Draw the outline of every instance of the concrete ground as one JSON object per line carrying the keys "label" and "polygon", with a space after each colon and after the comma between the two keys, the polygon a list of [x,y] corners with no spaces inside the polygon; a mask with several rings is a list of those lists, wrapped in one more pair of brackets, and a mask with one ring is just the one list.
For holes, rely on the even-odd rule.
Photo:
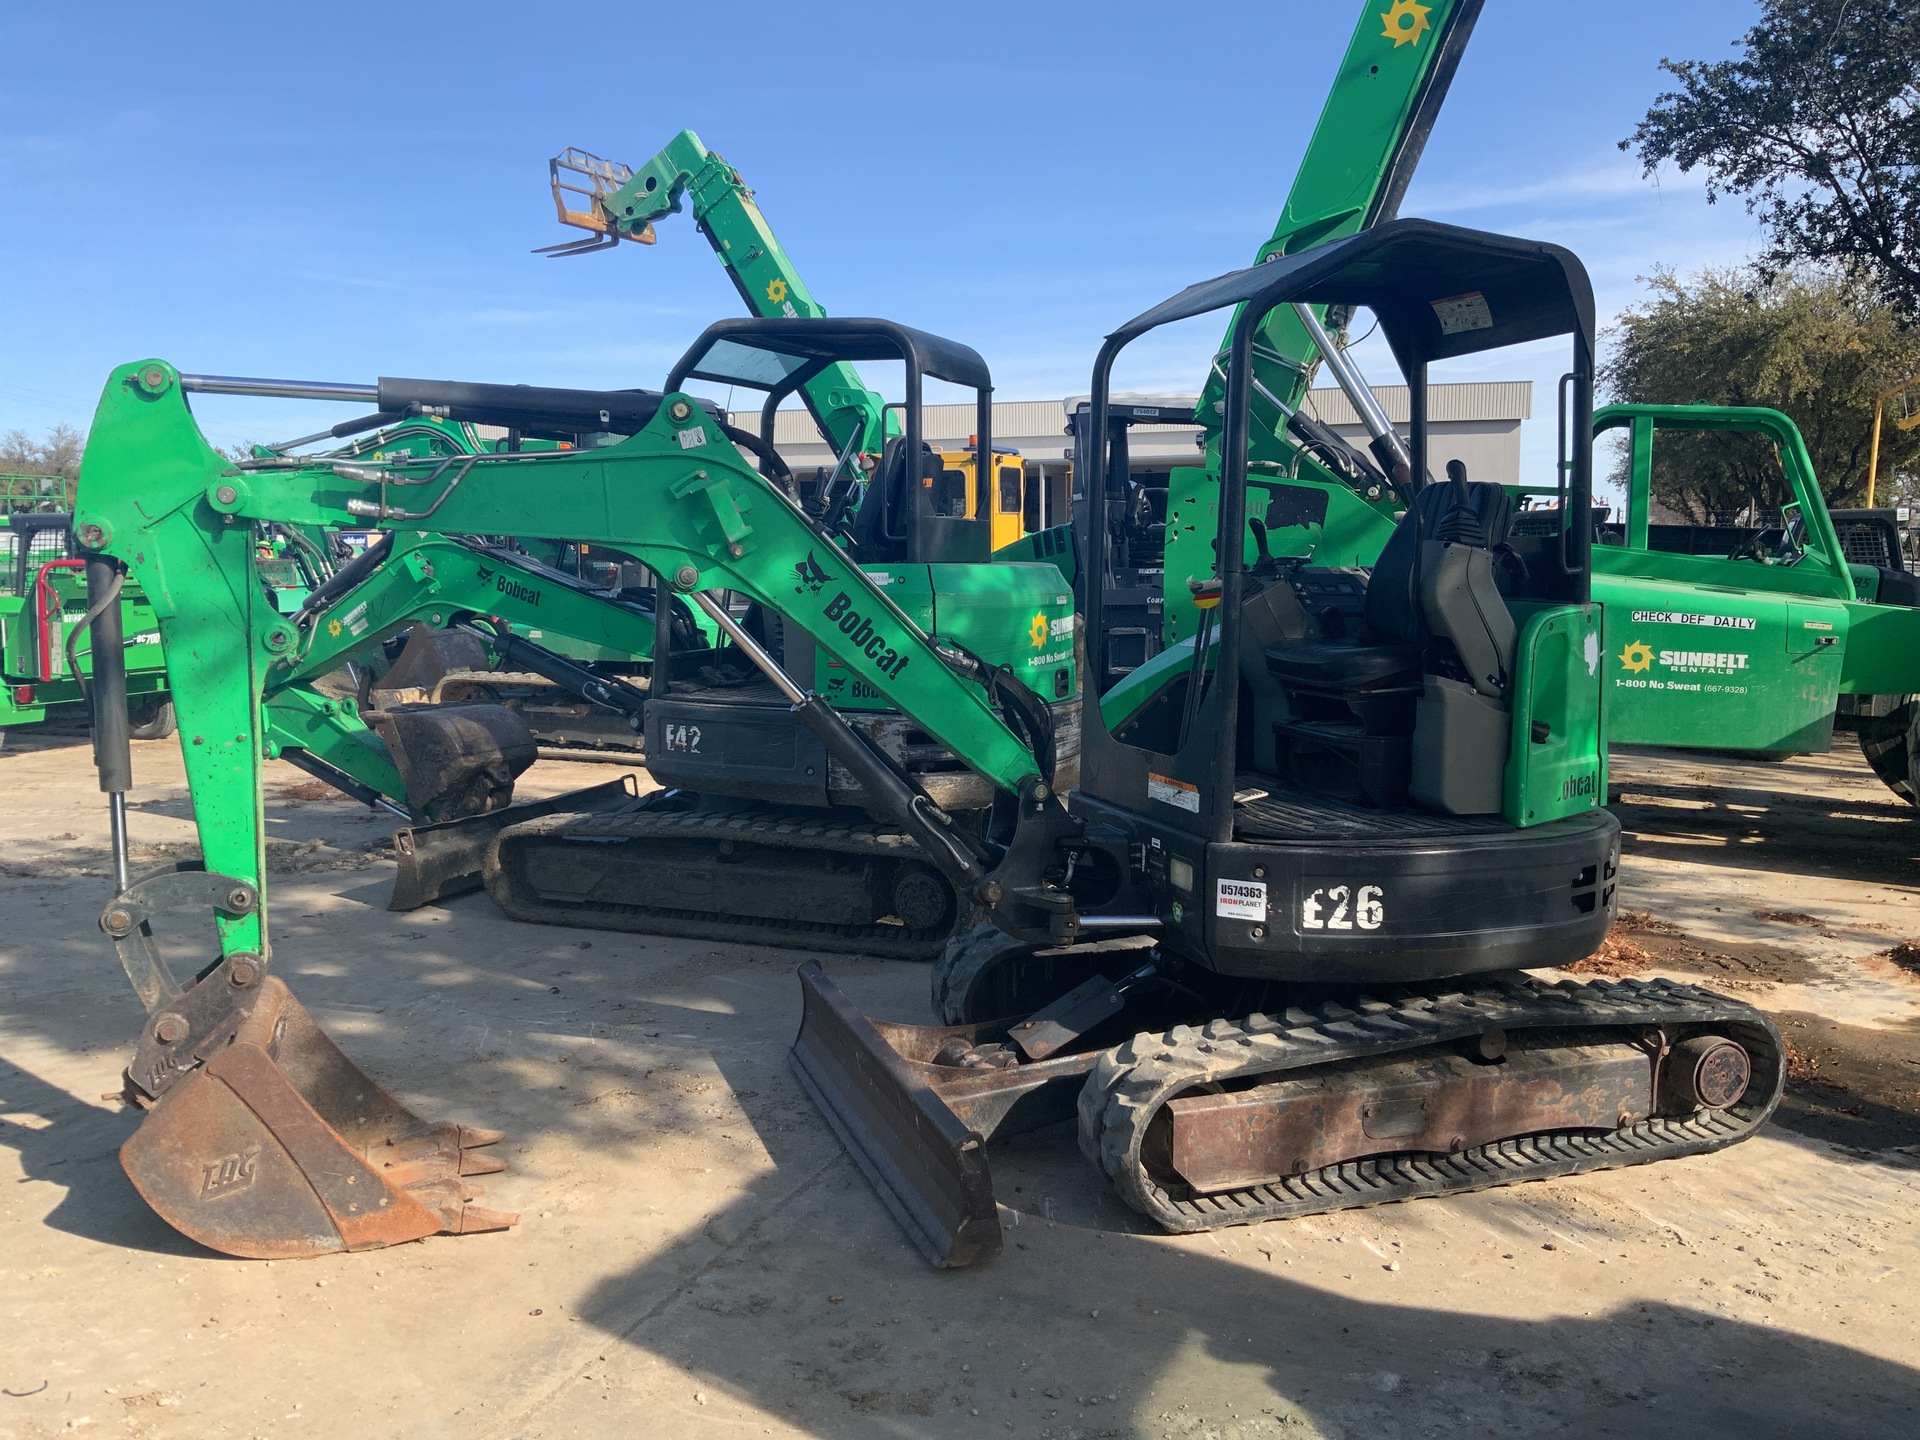
{"label": "concrete ground", "polygon": [[[1146,1232],[1055,1131],[995,1146],[1007,1253],[976,1272],[933,1273],[911,1249],[799,1090],[784,1060],[798,1012],[794,952],[516,925],[478,894],[404,916],[383,909],[393,867],[369,851],[386,827],[276,764],[269,785],[276,968],[345,1049],[421,1114],[507,1128],[511,1172],[488,1178],[488,1202],[523,1213],[518,1229],[312,1262],[236,1262],[181,1240],[136,1198],[114,1155],[140,1117],[111,1100],[141,1017],[95,919],[105,897],[104,815],[80,739],[12,735],[0,762],[0,1435],[506,1437],[736,1435],[1059,1437],[1910,1436],[1920,1432],[1920,1243],[1920,958],[1899,943],[1920,938],[1920,818],[1880,788],[1844,740],[1831,756],[1768,765],[1656,752],[1616,757],[1615,798],[1628,829],[1624,925],[1600,968],[1700,976],[1775,1013],[1796,1047],[1791,1099],[1761,1137],[1713,1157],[1179,1239]],[[190,811],[173,742],[136,746],[135,865],[191,852]],[[833,975],[874,1014],[925,1018],[924,967],[835,958]],[[530,792],[610,779],[608,768],[542,763]]]}

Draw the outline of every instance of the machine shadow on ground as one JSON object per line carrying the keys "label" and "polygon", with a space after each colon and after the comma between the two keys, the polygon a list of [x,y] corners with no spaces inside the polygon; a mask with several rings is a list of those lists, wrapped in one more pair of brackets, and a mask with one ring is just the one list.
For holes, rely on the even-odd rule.
{"label": "machine shadow on ground", "polygon": [[[555,1268],[569,1264],[560,1218],[539,1213],[571,1185],[592,1201],[577,1219],[583,1278],[573,1339],[522,1362],[508,1417],[485,1435],[557,1436],[624,1403],[634,1421],[752,1424],[751,1409],[817,1435],[1171,1436],[1513,1434],[1910,1434],[1920,1430],[1920,1373],[1847,1344],[1844,1328],[1817,1339],[1708,1309],[1676,1281],[1670,1296],[1621,1303],[1596,1290],[1552,1291],[1572,1315],[1511,1319],[1549,1280],[1537,1223],[1585,1182],[1558,1182],[1336,1217],[1169,1240],[1125,1208],[1081,1159],[1065,1126],[993,1147],[1007,1253],[974,1272],[930,1272],[841,1152],[786,1066],[799,1009],[794,952],[505,923],[483,895],[399,917],[383,913],[389,869],[274,879],[276,969],[348,1054],[424,1116],[506,1127],[512,1164],[487,1200],[529,1212],[516,1244]],[[100,1245],[216,1260],[160,1223],[124,1180],[114,1153],[139,1116],[85,1097],[114,1088],[140,1020],[137,1006],[91,917],[104,892],[98,881],[8,882],[0,897],[16,924],[0,975],[0,1143],[19,1152],[26,1177],[64,1187],[45,1224]],[[924,1019],[925,968],[833,961],[832,968],[875,1013]],[[404,1249],[451,1266],[522,1265],[485,1236]],[[1441,1256],[1439,1236],[1458,1215],[1512,1243]],[[1410,1245],[1402,1271],[1356,1242],[1377,1222],[1399,1227]],[[1622,1225],[1607,1234],[1644,1269],[1662,1245],[1647,1226]],[[1822,1139],[1836,1138],[1789,1105],[1779,1124]],[[1914,1127],[1913,1111],[1888,1103],[1876,1124]],[[1761,868],[1768,839],[1738,848],[1737,863]],[[1905,1162],[1860,1150],[1862,1166],[1893,1171]],[[658,1208],[668,1219],[643,1235],[628,1222]]]}
{"label": "machine shadow on ground", "polygon": [[[1871,790],[1857,795],[1832,793],[1833,767],[1822,757],[1797,757],[1776,763],[1738,762],[1677,751],[1623,747],[1613,752],[1610,806],[1622,824],[1626,854],[1780,874],[1833,876],[1911,886],[1920,871],[1920,812],[1874,781],[1857,753],[1849,758]],[[1851,736],[1837,740],[1834,759],[1848,759],[1838,747],[1852,745]]]}
{"label": "machine shadow on ground", "polygon": [[[1422,1301],[1402,1304],[1342,1292],[1352,1273],[1312,1285],[1285,1278],[1283,1249],[1312,1244],[1296,1226],[1252,1227],[1179,1242],[1159,1235],[1121,1206],[1072,1151],[1071,1134],[1050,1133],[994,1148],[1002,1199],[1027,1207],[1005,1230],[1006,1253],[968,1272],[931,1272],[845,1162],[812,1173],[784,1164],[705,1226],[724,1242],[697,1272],[659,1273],[666,1260],[599,1284],[582,1313],[611,1338],[647,1352],[685,1382],[667,1404],[707,1385],[820,1436],[1015,1433],[1046,1436],[1505,1435],[1906,1434],[1920,1412],[1920,1373],[1833,1341],[1815,1341],[1677,1303],[1596,1304],[1588,1314],[1532,1322]],[[1494,1225],[1554,1200],[1519,1190],[1458,1199]],[[528,1434],[561,1435],[582,1390],[559,1387],[518,1418],[542,1422]],[[1473,1264],[1473,1283],[1496,1309],[1511,1309],[1513,1268]],[[1417,1235],[1439,1217],[1416,1202],[1372,1213]],[[1376,1255],[1342,1243],[1353,1269],[1384,1270]]]}

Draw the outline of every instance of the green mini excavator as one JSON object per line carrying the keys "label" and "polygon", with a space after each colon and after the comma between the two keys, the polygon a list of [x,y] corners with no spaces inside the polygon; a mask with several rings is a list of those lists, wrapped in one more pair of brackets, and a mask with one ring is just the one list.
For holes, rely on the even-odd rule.
{"label": "green mini excavator", "polygon": [[[1254,334],[1279,306],[1365,306],[1379,319],[1415,396],[1404,471],[1424,473],[1429,363],[1562,335],[1572,347],[1558,527],[1516,535],[1503,492],[1459,472],[1417,490],[1370,574],[1227,546],[1193,642],[1168,649],[1124,697],[1052,696],[1054,616],[1039,604],[1025,667],[975,648],[945,585],[981,570],[987,541],[919,436],[921,374],[973,387],[990,445],[987,367],[968,347],[885,321],[734,320],[709,328],[656,397],[625,392],[630,436],[599,450],[380,462],[228,461],[199,435],[179,372],[159,360],[125,366],[108,380],[80,484],[79,523],[96,591],[130,572],[149,594],[169,653],[206,869],[124,879],[101,920],[148,1012],[127,1085],[150,1113],[121,1156],[141,1195],[182,1232],[231,1254],[308,1255],[507,1224],[461,1177],[494,1169],[492,1132],[425,1124],[381,1091],[322,1035],[271,971],[260,805],[264,696],[306,654],[312,617],[282,616],[255,583],[259,531],[272,524],[559,537],[628,551],[726,638],[683,673],[674,638],[655,646],[654,753],[702,765],[716,674],[743,665],[753,697],[717,719],[726,766],[854,795],[872,823],[655,800],[643,834],[561,827],[556,849],[642,848],[675,875],[677,902],[791,934],[808,897],[828,933],[948,903],[989,920],[947,944],[933,977],[943,1027],[890,1025],[860,1017],[815,964],[806,965],[795,1068],[907,1230],[939,1264],[970,1264],[999,1248],[985,1139],[1078,1113],[1083,1148],[1133,1206],[1175,1230],[1460,1190],[1716,1148],[1749,1135],[1776,1104],[1784,1068],[1773,1027],[1752,1008],[1678,984],[1548,982],[1519,972],[1570,964],[1598,946],[1612,914],[1618,828],[1603,809],[1598,617],[1589,599],[1593,304],[1579,261],[1557,247],[1402,220],[1192,287],[1114,333],[1093,372],[1097,423],[1124,346],[1171,321],[1237,306],[1226,372],[1220,535],[1238,534],[1270,480],[1248,466]],[[682,386],[886,357],[907,362],[903,433],[883,453],[844,543]],[[169,909],[211,918],[219,946],[178,973],[159,946]],[[821,694],[836,679],[919,729],[926,746],[905,748]],[[106,727],[98,747],[123,857],[124,744]],[[586,860],[534,847],[520,858],[577,874]],[[1088,459],[1097,500],[1114,478],[1106,452]],[[1087,738],[1077,777],[1066,762],[1075,725]],[[98,679],[108,715],[120,680],[108,664]]]}

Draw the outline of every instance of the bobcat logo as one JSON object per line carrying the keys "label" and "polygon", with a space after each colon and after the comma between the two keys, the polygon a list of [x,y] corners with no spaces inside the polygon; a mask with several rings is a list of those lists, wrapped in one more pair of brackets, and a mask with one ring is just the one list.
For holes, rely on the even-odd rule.
{"label": "bobcat logo", "polygon": [[490,581],[495,573],[494,568],[485,566],[478,566],[476,579],[478,583],[484,585]]}
{"label": "bobcat logo", "polygon": [[833,578],[820,567],[813,553],[809,551],[807,558],[795,567],[796,574],[803,587],[810,593],[817,593]]}

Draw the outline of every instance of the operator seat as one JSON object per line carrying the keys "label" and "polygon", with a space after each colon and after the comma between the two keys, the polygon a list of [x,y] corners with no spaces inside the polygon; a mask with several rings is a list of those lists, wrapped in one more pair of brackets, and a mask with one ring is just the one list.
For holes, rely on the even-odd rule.
{"label": "operator seat", "polygon": [[[1483,813],[1492,792],[1487,777],[1494,751],[1503,770],[1506,746],[1492,738],[1491,712],[1506,712],[1517,633],[1495,579],[1495,554],[1503,552],[1512,503],[1500,485],[1468,481],[1464,464],[1448,463],[1448,483],[1423,487],[1383,548],[1368,578],[1358,633],[1277,645],[1265,651],[1267,670],[1286,690],[1294,718],[1275,725],[1279,770],[1300,784],[1333,772],[1349,778],[1340,788],[1373,805],[1400,804],[1410,783],[1414,798],[1454,813]],[[1473,783],[1466,789],[1445,782],[1444,773],[1456,770]]]}
{"label": "operator seat", "polygon": [[[851,537],[854,557],[860,564],[955,563],[985,563],[991,556],[990,527],[985,518],[967,519],[967,480],[961,471],[945,469],[941,456],[922,441],[919,466],[913,466],[903,437],[888,440],[853,518]],[[908,507],[918,506],[917,518]]]}
{"label": "operator seat", "polygon": [[[1447,485],[1425,485],[1382,549],[1367,581],[1361,629],[1357,634],[1278,646],[1267,651],[1268,670],[1284,683],[1332,692],[1416,682],[1435,632],[1454,640],[1457,629],[1478,657],[1488,648],[1479,637],[1507,617],[1503,601],[1497,604],[1498,617],[1484,613],[1490,598],[1498,601],[1498,589],[1474,588],[1475,605],[1463,604],[1456,592],[1482,576],[1491,584],[1493,552],[1504,545],[1512,504],[1498,484],[1467,481],[1463,464],[1449,461]],[[1429,594],[1439,605],[1439,627],[1429,623]],[[1484,554],[1485,564],[1467,564],[1469,552]],[[1452,563],[1445,560],[1446,551],[1458,548],[1462,552]]]}
{"label": "operator seat", "polygon": [[907,559],[906,484],[905,442],[898,436],[886,440],[879,460],[855,512],[850,533],[855,559],[863,564],[902,563]]}

